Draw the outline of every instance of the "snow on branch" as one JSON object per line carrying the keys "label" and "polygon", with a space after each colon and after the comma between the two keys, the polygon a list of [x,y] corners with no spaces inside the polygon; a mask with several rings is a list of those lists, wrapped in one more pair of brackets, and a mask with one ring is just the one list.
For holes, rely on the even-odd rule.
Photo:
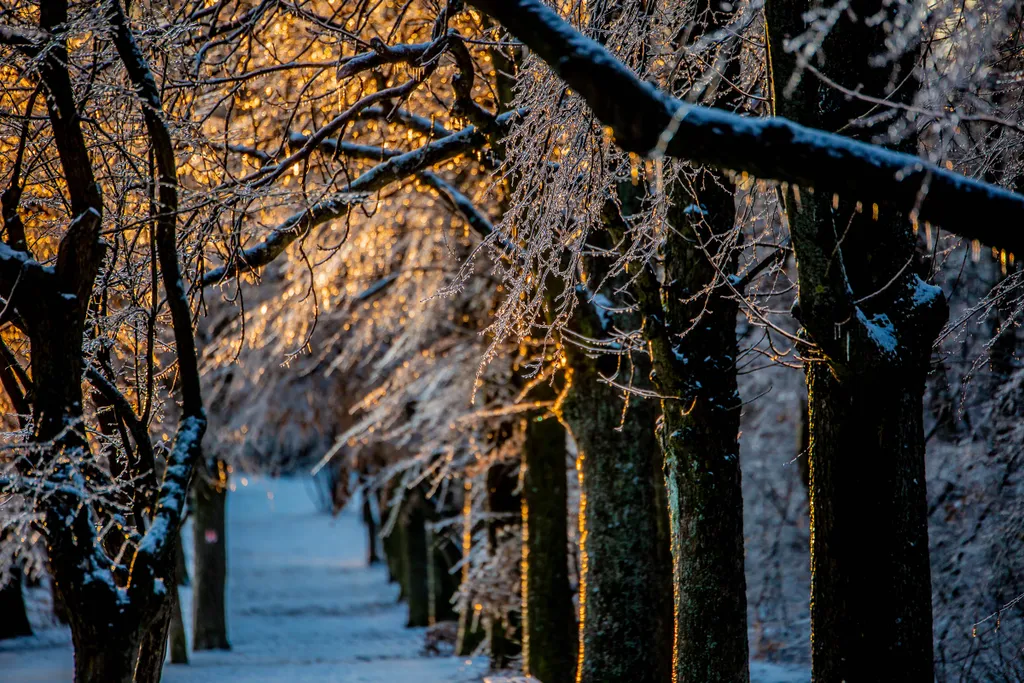
{"label": "snow on branch", "polygon": [[938,224],[961,236],[1016,254],[1024,254],[1024,234],[1016,226],[1024,225],[1024,196],[960,175],[910,155],[800,125],[783,118],[752,119],[714,108],[685,104],[641,80],[598,43],[583,36],[539,0],[469,0],[471,4],[490,14],[539,55],[563,80],[584,98],[596,116],[613,131],[616,143],[628,151],[649,156],[666,155],[726,170],[744,172],[761,179],[785,182],[907,212],[918,221]]}

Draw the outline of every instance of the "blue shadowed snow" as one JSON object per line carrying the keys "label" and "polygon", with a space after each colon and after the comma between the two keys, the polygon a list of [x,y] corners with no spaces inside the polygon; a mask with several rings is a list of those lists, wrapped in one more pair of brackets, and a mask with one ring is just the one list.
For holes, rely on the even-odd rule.
{"label": "blue shadowed snow", "polygon": [[[228,498],[228,628],[232,651],[190,653],[190,665],[165,665],[164,683],[465,683],[483,680],[487,669],[484,659],[420,656],[425,629],[405,629],[405,606],[396,602],[397,586],[387,584],[384,567],[366,567],[366,535],[354,504],[335,519],[315,509],[311,480],[249,478],[245,487],[237,476]],[[59,683],[72,681],[72,652],[67,629],[37,627],[49,605],[31,604],[37,636],[0,642],[0,680],[4,683]],[[751,662],[751,683],[808,683],[809,673],[805,668]],[[191,589],[181,589],[186,630],[191,630]],[[487,680],[506,683],[506,676],[490,674]],[[189,556],[192,536],[189,528],[184,536]]]}

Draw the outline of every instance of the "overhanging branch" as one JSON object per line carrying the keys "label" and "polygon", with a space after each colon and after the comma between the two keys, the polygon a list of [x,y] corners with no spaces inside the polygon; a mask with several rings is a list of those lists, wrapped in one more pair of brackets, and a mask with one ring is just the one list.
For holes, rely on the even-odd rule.
{"label": "overhanging branch", "polygon": [[713,108],[685,104],[644,82],[596,42],[581,35],[540,0],[468,0],[471,4],[494,17],[542,58],[568,84],[582,96],[599,119],[613,130],[616,142],[627,151],[650,156],[661,144],[664,154],[721,169],[750,173],[757,178],[785,182],[869,204],[875,203],[915,216],[920,221],[940,225],[960,236],[1020,255],[1024,250],[1024,196],[954,173],[916,157],[800,125],[783,118],[753,119]]}

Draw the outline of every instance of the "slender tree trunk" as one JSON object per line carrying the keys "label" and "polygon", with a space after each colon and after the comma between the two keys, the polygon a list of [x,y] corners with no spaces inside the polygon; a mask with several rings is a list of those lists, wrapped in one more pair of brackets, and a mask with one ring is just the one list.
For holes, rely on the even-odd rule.
{"label": "slender tree trunk", "polygon": [[367,528],[368,542],[368,548],[367,565],[373,565],[380,562],[380,557],[378,551],[378,536],[377,527],[370,499],[371,493],[367,492],[363,494],[362,509],[362,519]]}
{"label": "slender tree trunk", "polygon": [[20,565],[16,563],[12,569],[7,583],[0,590],[0,633],[0,640],[32,635],[32,630],[28,618],[24,600],[22,571]]}
{"label": "slender tree trunk", "polygon": [[419,488],[414,488],[407,493],[402,505],[399,522],[402,527],[402,532],[405,580],[408,614],[407,627],[420,627],[429,625],[428,557],[426,533],[426,502]]}
{"label": "slender tree trunk", "polygon": [[578,649],[578,629],[573,609],[568,570],[567,498],[565,430],[554,416],[538,415],[527,418],[520,475],[521,479],[523,543],[522,556],[522,641],[524,674],[545,683],[569,683],[574,682]]}
{"label": "slender tree trunk", "polygon": [[200,471],[195,478],[193,489],[194,575],[193,602],[193,651],[220,649],[230,649],[227,633],[225,605],[226,569],[226,536],[225,513],[227,489],[226,470],[222,462],[214,460],[211,471]]}
{"label": "slender tree trunk", "polygon": [[[498,462],[490,467],[487,472],[487,510],[492,516],[487,524],[488,532],[487,546],[488,552],[493,554],[502,542],[507,527],[518,523],[518,519],[514,522],[509,520],[517,518],[521,508],[521,499],[518,491],[518,466],[504,462]],[[513,658],[521,652],[518,621],[515,615],[507,615],[495,611],[493,604],[489,613],[485,613],[485,633],[490,646],[491,667],[495,669],[507,668]]]}
{"label": "slender tree trunk", "polygon": [[176,580],[171,591],[171,603],[170,607],[171,613],[169,629],[169,634],[171,655],[170,662],[176,664],[188,664],[188,650],[181,606],[179,586],[183,585],[180,572],[185,568],[184,554],[180,534],[179,532],[176,547]]}
{"label": "slender tree trunk", "polygon": [[571,362],[572,383],[561,409],[578,447],[577,469],[581,485],[580,538],[582,569],[580,580],[580,644],[577,679],[581,683],[628,681],[632,683],[664,683],[671,680],[673,641],[671,566],[664,561],[666,554],[659,546],[659,516],[654,485],[655,465],[661,459],[655,431],[656,403],[631,397],[624,421],[622,391],[600,382],[598,368],[587,359]]}
{"label": "slender tree trunk", "polygon": [[182,586],[186,586],[190,585],[189,574],[180,532],[177,539],[176,562],[176,567],[177,585]]}
{"label": "slender tree trunk", "polygon": [[[485,636],[479,622],[479,615],[474,606],[473,596],[468,593],[467,586],[471,567],[468,560],[463,565],[460,584],[462,591],[460,595],[458,625],[455,652],[456,656],[465,657],[472,655],[483,640]],[[472,550],[474,489],[471,482],[467,481],[464,485],[462,519],[462,553],[467,559]]]}
{"label": "slender tree trunk", "polygon": [[184,627],[179,591],[176,585],[173,590],[171,613],[171,619],[169,629],[169,634],[171,654],[170,659],[171,663],[176,664],[189,664],[186,633]]}
{"label": "slender tree trunk", "polygon": [[441,621],[449,621],[455,619],[456,615],[452,601],[453,596],[458,587],[456,579],[449,573],[458,556],[458,551],[444,533],[438,533],[428,524],[427,531],[429,611],[429,620],[431,625]]}

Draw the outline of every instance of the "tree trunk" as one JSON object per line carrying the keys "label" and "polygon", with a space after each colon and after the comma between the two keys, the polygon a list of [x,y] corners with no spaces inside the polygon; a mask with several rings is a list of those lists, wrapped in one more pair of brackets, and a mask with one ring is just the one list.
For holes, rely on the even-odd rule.
{"label": "tree trunk", "polygon": [[[816,349],[807,362],[810,454],[812,679],[822,683],[869,680],[929,683],[934,680],[931,597],[924,456],[923,391],[933,343],[949,312],[941,290],[922,281],[910,265],[918,256],[909,217],[856,205],[872,197],[830,197],[819,194],[786,201],[792,240],[798,263],[799,298],[794,311]],[[869,120],[848,128],[863,139],[886,131],[871,123],[872,105],[845,96],[815,79],[803,79],[788,99],[781,92],[796,67],[794,57],[783,50],[784,39],[806,31],[804,13],[812,4],[769,0],[766,13],[777,112],[818,128],[837,131],[861,116]],[[870,58],[886,38],[886,21],[868,17],[892,17],[896,8],[878,0],[855,0],[819,46],[829,78],[871,96],[907,102],[915,89],[913,52],[898,62],[901,87],[893,92],[893,65],[874,66]],[[913,151],[912,139],[903,148]]]}
{"label": "tree trunk", "polygon": [[32,630],[27,615],[24,599],[21,564],[16,563],[11,569],[8,581],[0,590],[0,622],[0,640],[32,635]]}
{"label": "tree trunk", "polygon": [[225,606],[226,564],[225,512],[227,488],[226,471],[222,462],[214,460],[212,471],[199,471],[195,477],[193,503],[194,559],[193,618],[193,651],[220,649],[224,650],[231,649],[227,635]]}
{"label": "tree trunk", "polygon": [[824,363],[809,365],[810,427],[812,436],[811,481],[812,658],[814,681],[932,681],[931,588],[929,566],[922,410],[924,376],[902,381],[896,378],[881,385],[851,386],[838,382]]}
{"label": "tree trunk", "polygon": [[161,678],[165,659],[168,640],[168,634],[172,607],[171,600],[167,600],[161,607],[155,619],[141,641],[135,668],[133,683],[159,683]]}
{"label": "tree trunk", "polygon": [[467,561],[463,563],[460,585],[462,591],[460,595],[458,625],[455,652],[456,656],[465,657],[471,656],[479,646],[485,636],[479,622],[479,615],[475,608],[473,597],[467,590],[467,584],[471,567],[468,558],[472,549],[473,523],[473,510],[474,490],[470,481],[466,481],[464,485],[462,519],[462,552]]}
{"label": "tree trunk", "polygon": [[114,628],[104,629],[100,632],[87,629],[72,627],[72,636],[74,652],[75,683],[134,683],[134,669],[135,657],[138,652],[137,633],[122,633]]}
{"label": "tree trunk", "polygon": [[431,624],[453,620],[457,617],[452,600],[458,586],[457,580],[450,572],[451,567],[456,564],[459,556],[458,549],[444,533],[439,534],[429,525],[427,531],[429,596],[430,600],[429,619]]}
{"label": "tree trunk", "polygon": [[[518,523],[518,516],[521,510],[521,498],[518,492],[518,466],[505,462],[499,462],[490,466],[486,475],[487,496],[486,509],[492,516],[487,523],[488,536],[487,545],[488,553],[493,554],[504,540],[507,527]],[[490,605],[490,610],[486,612],[484,621],[486,637],[490,645],[490,664],[493,669],[507,668],[513,658],[521,652],[518,621],[514,615],[508,615],[496,609],[494,605]]]}
{"label": "tree trunk", "polygon": [[623,422],[621,390],[600,382],[597,367],[586,359],[572,359],[572,384],[561,408],[578,447],[577,470],[581,483],[580,548],[582,567],[580,582],[580,644],[577,680],[581,683],[628,681],[632,683],[663,683],[671,680],[673,640],[671,566],[664,561],[666,554],[659,547],[659,516],[654,485],[655,467],[660,457],[655,431],[657,404],[632,396]]}
{"label": "tree trunk", "polygon": [[554,416],[530,416],[526,421],[520,476],[521,480],[523,542],[522,559],[522,632],[524,675],[533,677],[544,683],[570,683],[575,680],[578,646],[578,629],[573,609],[568,570],[567,498],[565,430]]}
{"label": "tree trunk", "polygon": [[[175,581],[171,593],[171,616],[169,630],[171,657],[170,661],[174,664],[188,664],[188,648],[181,607],[179,586],[181,583],[179,579]],[[178,566],[179,570],[184,566],[183,551],[179,533],[176,553],[178,557]]]}
{"label": "tree trunk", "polygon": [[362,519],[367,528],[368,542],[368,548],[367,565],[373,565],[380,562],[380,557],[378,551],[378,542],[377,527],[370,499],[370,494],[367,490],[363,495],[362,506]]}
{"label": "tree trunk", "polygon": [[426,502],[421,491],[417,488],[413,488],[407,494],[402,504],[399,521],[402,527],[402,534],[406,595],[408,606],[408,614],[407,627],[421,627],[429,625],[428,559],[426,533]]}

